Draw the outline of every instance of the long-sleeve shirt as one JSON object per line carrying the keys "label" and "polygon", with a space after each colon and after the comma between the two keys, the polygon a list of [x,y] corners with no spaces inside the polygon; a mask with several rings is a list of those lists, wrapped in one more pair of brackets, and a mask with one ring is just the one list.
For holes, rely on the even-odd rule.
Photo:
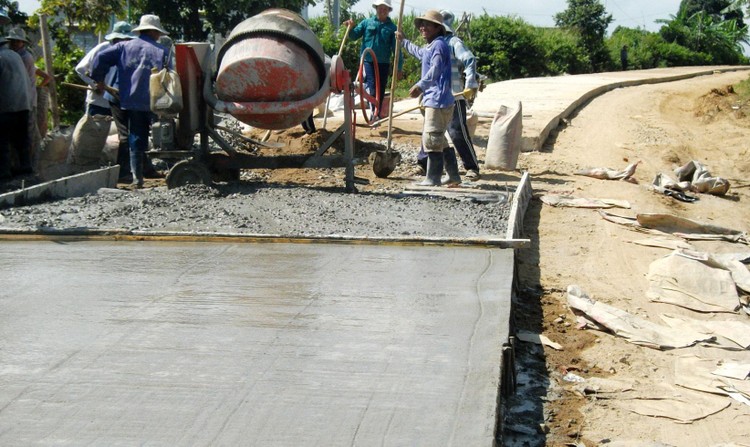
{"label": "long-sleeve shirt", "polygon": [[[355,39],[363,38],[361,46],[360,55],[364,52],[366,48],[371,48],[375,54],[379,64],[390,63],[391,59],[395,52],[396,45],[395,32],[398,28],[389,17],[385,22],[379,21],[375,15],[363,20],[349,32],[349,38]],[[401,72],[403,64],[403,55],[400,53],[398,63],[398,70]],[[371,57],[367,53],[364,60],[371,62]]]}
{"label": "long-sleeve shirt", "polygon": [[453,93],[459,93],[466,89],[474,89],[479,87],[476,74],[476,59],[472,52],[468,49],[460,38],[450,33],[446,38],[451,50],[452,80],[452,87]]}
{"label": "long-sleeve shirt", "polygon": [[438,37],[423,48],[406,39],[402,40],[404,49],[421,61],[421,78],[415,85],[419,87],[423,93],[422,105],[426,107],[445,108],[453,106],[455,101],[451,91],[451,53],[448,45],[443,37]]}
{"label": "long-sleeve shirt", "polygon": [[[90,77],[94,56],[103,49],[112,46],[110,42],[106,41],[97,45],[84,56],[75,68],[75,70],[83,82],[84,82],[91,87],[96,87],[96,82]],[[100,107],[109,108],[109,101],[102,95],[95,92],[95,91],[91,89],[87,91],[86,104],[92,104]],[[105,78],[105,83],[111,85],[109,82],[116,71],[116,67],[112,66]]]}
{"label": "long-sleeve shirt", "polygon": [[5,113],[27,111],[31,109],[31,105],[29,93],[30,80],[27,72],[20,55],[11,49],[6,45],[0,45],[0,113]]}
{"label": "long-sleeve shirt", "polygon": [[149,81],[150,83],[151,68],[162,69],[167,61],[167,49],[142,33],[138,38],[118,43],[102,50],[94,56],[91,78],[97,82],[103,82],[111,66],[116,66],[119,86],[121,108],[127,110],[150,111]]}

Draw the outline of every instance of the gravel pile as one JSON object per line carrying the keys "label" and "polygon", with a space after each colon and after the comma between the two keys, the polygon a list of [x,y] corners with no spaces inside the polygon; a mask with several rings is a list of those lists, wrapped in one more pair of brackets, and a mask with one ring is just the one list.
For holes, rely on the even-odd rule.
{"label": "gravel pile", "polygon": [[222,184],[212,187],[193,185],[169,190],[164,187],[135,191],[103,189],[98,194],[46,203],[0,210],[0,227],[15,230],[67,230],[74,229],[97,230],[262,234],[290,236],[394,237],[459,238],[505,238],[510,206],[508,201],[483,203],[442,197],[362,193],[348,194],[339,189],[294,187],[240,182],[236,184]]}

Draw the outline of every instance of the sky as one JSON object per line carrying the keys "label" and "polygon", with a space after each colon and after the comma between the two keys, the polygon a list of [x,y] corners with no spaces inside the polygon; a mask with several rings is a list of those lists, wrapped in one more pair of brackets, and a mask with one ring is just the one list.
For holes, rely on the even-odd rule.
{"label": "sky", "polygon": [[[554,26],[554,14],[564,11],[567,7],[567,0],[463,0],[459,2],[452,0],[407,0],[404,6],[404,14],[414,13],[419,14],[431,8],[442,9],[449,8],[458,17],[464,12],[480,15],[485,12],[491,16],[506,15],[518,16],[534,26]],[[676,14],[681,0],[601,0],[607,11],[614,19],[608,30],[609,34],[618,26],[633,28],[639,27],[651,31],[657,31],[661,25],[654,23],[658,19],[667,19]],[[31,15],[39,6],[39,0],[18,0],[21,11]],[[359,0],[353,10],[358,13],[369,14],[372,10],[372,0]],[[308,11],[310,18],[323,15],[322,3]],[[391,0],[394,10],[391,14],[392,19],[396,19],[400,4],[399,0]]]}

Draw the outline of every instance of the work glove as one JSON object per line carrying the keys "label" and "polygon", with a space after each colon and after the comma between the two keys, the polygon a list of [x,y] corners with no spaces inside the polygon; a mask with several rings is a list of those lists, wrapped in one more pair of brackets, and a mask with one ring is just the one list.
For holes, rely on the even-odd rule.
{"label": "work glove", "polygon": [[476,98],[477,88],[469,89],[468,88],[464,90],[463,95],[467,101],[472,101]]}

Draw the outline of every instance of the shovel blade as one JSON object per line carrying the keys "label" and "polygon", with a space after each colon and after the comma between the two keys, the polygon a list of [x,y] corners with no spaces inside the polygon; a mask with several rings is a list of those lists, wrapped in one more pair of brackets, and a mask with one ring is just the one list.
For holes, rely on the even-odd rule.
{"label": "shovel blade", "polygon": [[398,164],[401,160],[401,155],[399,152],[389,151],[376,151],[372,163],[374,174],[380,178],[385,178],[393,172]]}

